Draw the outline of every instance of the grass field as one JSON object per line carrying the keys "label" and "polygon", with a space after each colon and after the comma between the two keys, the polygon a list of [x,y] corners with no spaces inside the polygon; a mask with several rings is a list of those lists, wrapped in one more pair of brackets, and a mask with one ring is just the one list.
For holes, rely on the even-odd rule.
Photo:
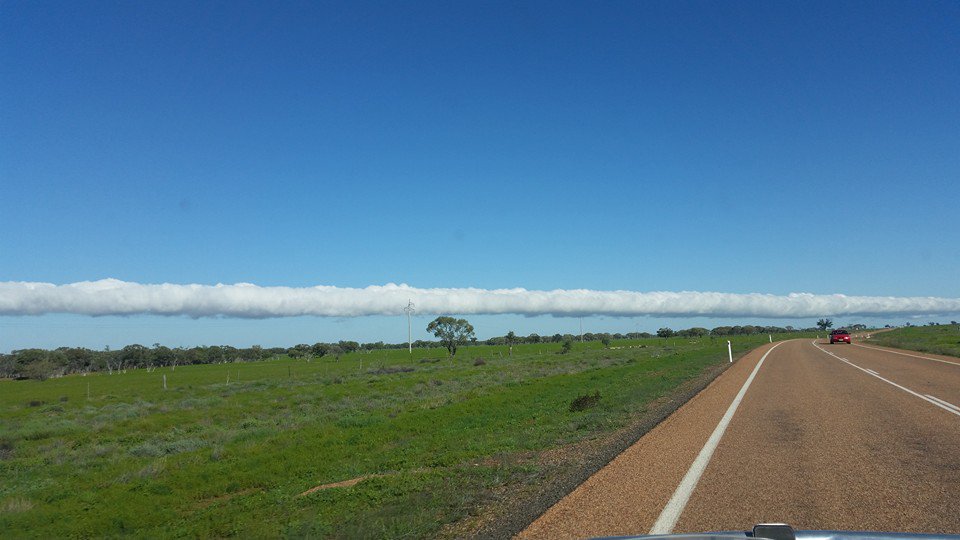
{"label": "grass field", "polygon": [[[576,344],[571,354],[557,354],[559,344],[519,345],[509,357],[506,347],[465,347],[451,360],[439,349],[373,351],[305,362],[284,358],[265,362],[178,367],[32,381],[0,381],[0,530],[7,537],[122,536],[218,536],[429,537],[449,535],[453,522],[463,530],[491,501],[536,478],[543,452],[608,434],[626,426],[652,402],[726,358],[725,339],[653,339],[615,343],[607,350],[599,343]],[[767,341],[767,335],[733,337],[735,351],[741,353]],[[581,400],[585,410],[570,411],[575,398],[597,393],[600,400]],[[350,480],[356,484],[304,492],[321,485]]]}
{"label": "grass field", "polygon": [[879,345],[945,355],[960,357],[960,325],[940,325],[936,326],[919,326],[899,328],[890,331],[873,334],[869,342]]}

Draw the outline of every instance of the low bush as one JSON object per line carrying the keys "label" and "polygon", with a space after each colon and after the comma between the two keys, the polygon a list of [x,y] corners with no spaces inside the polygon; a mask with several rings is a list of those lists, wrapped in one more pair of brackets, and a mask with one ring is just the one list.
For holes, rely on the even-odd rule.
{"label": "low bush", "polygon": [[585,410],[596,406],[601,398],[599,391],[597,391],[593,394],[585,394],[577,397],[570,403],[569,410],[571,412],[576,412]]}

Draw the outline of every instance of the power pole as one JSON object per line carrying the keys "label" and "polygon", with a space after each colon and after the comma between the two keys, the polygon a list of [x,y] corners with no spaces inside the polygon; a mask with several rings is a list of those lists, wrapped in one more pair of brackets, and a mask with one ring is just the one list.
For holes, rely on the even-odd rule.
{"label": "power pole", "polygon": [[415,310],[414,305],[412,301],[408,300],[408,305],[402,309],[406,312],[408,320],[408,352],[412,355],[412,344],[411,315]]}

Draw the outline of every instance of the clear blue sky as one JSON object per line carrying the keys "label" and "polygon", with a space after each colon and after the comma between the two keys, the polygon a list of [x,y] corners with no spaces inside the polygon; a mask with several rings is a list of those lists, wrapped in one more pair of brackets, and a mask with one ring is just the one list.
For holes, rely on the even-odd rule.
{"label": "clear blue sky", "polygon": [[[138,282],[364,286],[392,282],[424,287],[520,287],[785,293],[796,292],[960,297],[960,4],[953,2],[541,2],[282,2],[10,2],[0,2],[0,281],[71,282],[109,277]],[[28,346],[125,344],[131,342],[265,344],[342,339],[403,341],[406,327],[389,318],[239,320],[48,315],[37,317],[0,317],[0,350]],[[482,317],[477,333],[576,331],[575,319]],[[593,330],[620,331],[766,321],[595,319]]]}

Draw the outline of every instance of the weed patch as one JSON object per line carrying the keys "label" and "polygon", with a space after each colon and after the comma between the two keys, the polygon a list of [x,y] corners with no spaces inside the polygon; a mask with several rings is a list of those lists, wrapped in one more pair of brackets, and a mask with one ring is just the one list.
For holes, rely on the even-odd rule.
{"label": "weed patch", "polygon": [[597,391],[593,394],[589,394],[581,395],[570,402],[569,409],[570,412],[576,412],[581,411],[595,407],[599,402],[601,398],[599,391]]}
{"label": "weed patch", "polygon": [[388,366],[386,367],[382,366],[374,370],[367,371],[367,374],[376,375],[385,375],[401,373],[406,373],[415,371],[415,367],[405,366]]}

